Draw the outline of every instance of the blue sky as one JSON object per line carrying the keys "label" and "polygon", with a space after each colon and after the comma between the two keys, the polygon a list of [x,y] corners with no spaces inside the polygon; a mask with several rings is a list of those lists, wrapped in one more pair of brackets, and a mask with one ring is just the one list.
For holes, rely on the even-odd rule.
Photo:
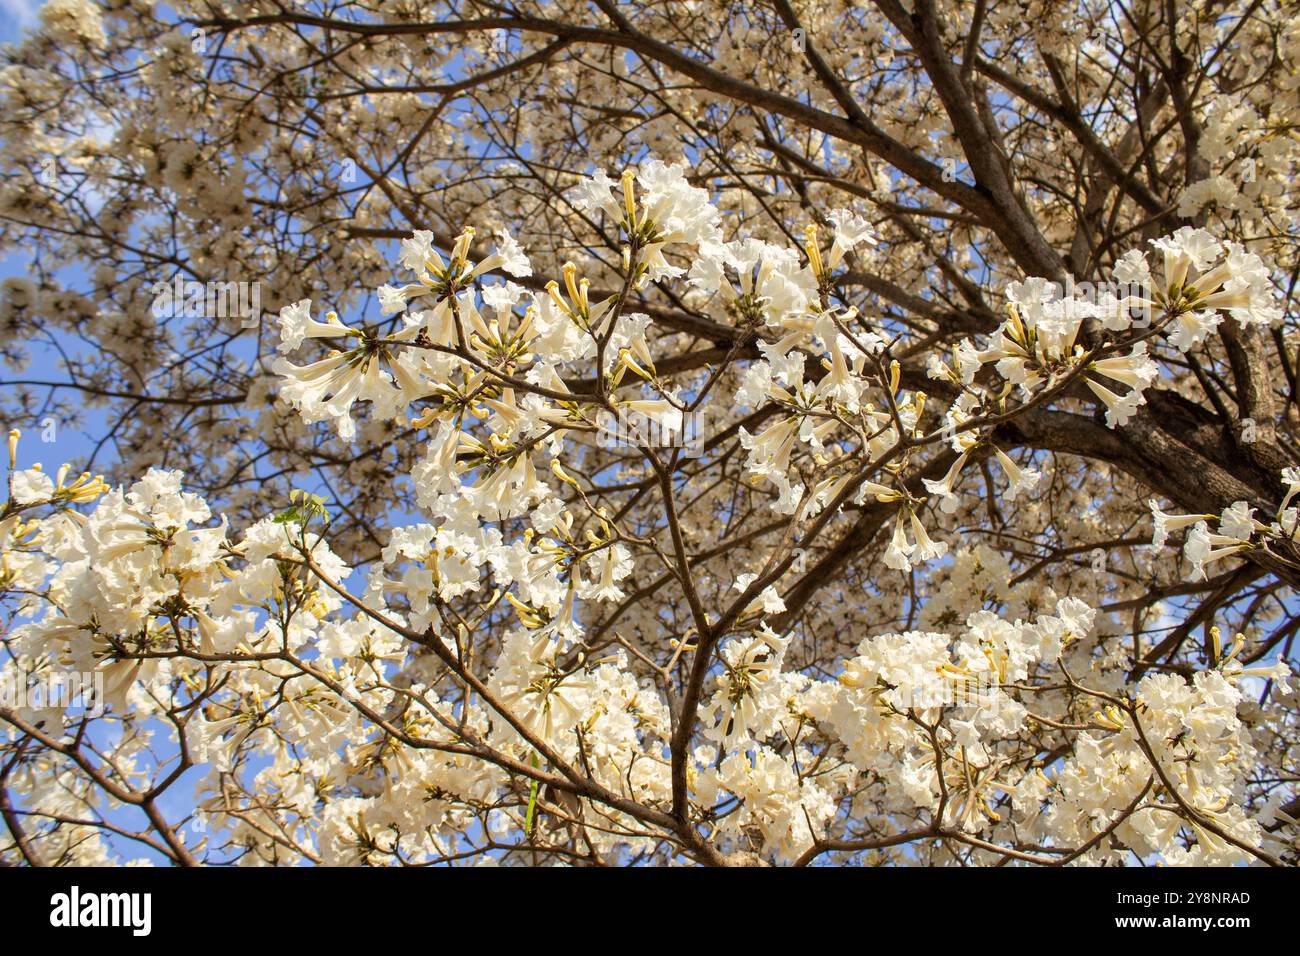
{"label": "blue sky", "polygon": [[11,42],[19,39],[23,28],[33,25],[38,21],[38,12],[43,3],[38,0],[0,0],[0,42]]}
{"label": "blue sky", "polygon": [[[21,445],[19,458],[21,468],[38,461],[51,473],[66,460],[87,454],[93,445],[86,436],[73,430],[60,428],[56,432],[56,440],[52,446],[40,443],[39,436],[28,430]],[[39,12],[44,0],[0,0],[0,44],[20,41],[24,30],[39,24]],[[56,380],[66,380],[66,376],[45,356],[33,349],[33,362],[26,371],[17,376],[7,369],[0,370],[0,380],[16,377]],[[0,279],[26,274],[29,258],[21,252],[12,252],[7,255],[0,255]],[[8,431],[9,424],[5,423],[4,431]]]}

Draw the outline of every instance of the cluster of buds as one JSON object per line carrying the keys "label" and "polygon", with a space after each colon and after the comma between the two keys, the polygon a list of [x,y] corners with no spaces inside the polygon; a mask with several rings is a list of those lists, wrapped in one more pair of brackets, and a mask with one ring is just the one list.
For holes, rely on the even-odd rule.
{"label": "cluster of buds", "polygon": [[653,383],[657,378],[657,371],[645,340],[643,336],[638,336],[630,342],[629,346],[619,349],[618,362],[610,383],[612,387],[618,387],[626,371],[630,371],[640,378]]}
{"label": "cluster of buds", "polygon": [[566,262],[563,267],[563,276],[568,299],[561,294],[560,285],[555,279],[547,283],[546,290],[551,299],[563,314],[585,331],[598,336],[604,331],[605,320],[612,315],[612,297],[594,304],[589,299],[590,280],[586,278],[577,279],[577,267],[571,262]]}
{"label": "cluster of buds", "polygon": [[508,309],[499,310],[495,321],[485,321],[476,310],[469,310],[469,344],[471,349],[485,357],[488,362],[501,366],[508,371],[519,365],[528,365],[533,359],[531,344],[538,334],[533,326],[536,315],[535,308],[529,307],[516,325],[511,329],[512,312]]}
{"label": "cluster of buds", "polygon": [[452,381],[432,383],[425,398],[430,401],[437,400],[437,404],[431,404],[424,408],[419,415],[410,420],[411,427],[420,429],[427,428],[443,417],[458,417],[469,411],[481,417],[474,409],[475,403],[480,402],[485,398],[496,398],[502,394],[502,389],[491,381],[486,371],[477,371],[460,382]]}
{"label": "cluster of buds", "polygon": [[93,501],[109,489],[102,475],[92,476],[87,472],[83,472],[70,484],[64,484],[71,466],[64,464],[56,474],[55,500],[82,503]]}
{"label": "cluster of buds", "polygon": [[[632,169],[627,169],[622,173],[621,182],[623,197],[624,217],[621,223],[634,247],[643,247],[664,241],[660,229],[653,219],[649,209],[641,208],[639,217],[634,188],[637,173]],[[630,266],[631,250],[624,249],[625,268]]]}
{"label": "cluster of buds", "polygon": [[475,236],[475,228],[467,226],[456,239],[448,261],[444,263],[436,249],[430,248],[430,255],[425,264],[425,271],[419,275],[419,282],[431,292],[441,297],[450,294],[490,268],[490,257],[476,267],[470,267],[468,259],[469,247]]}
{"label": "cluster of buds", "polygon": [[804,240],[804,249],[809,261],[810,268],[820,287],[824,289],[829,283],[829,267],[823,262],[818,243],[818,231],[816,225],[811,223],[805,227]]}

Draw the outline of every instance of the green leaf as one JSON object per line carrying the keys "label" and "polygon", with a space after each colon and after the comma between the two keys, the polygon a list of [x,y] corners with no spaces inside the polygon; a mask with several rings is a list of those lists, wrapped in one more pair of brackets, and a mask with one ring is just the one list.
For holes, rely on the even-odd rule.
{"label": "green leaf", "polygon": [[[535,778],[531,783],[525,825],[525,834],[531,837],[537,796],[539,789],[539,782]],[[530,764],[535,768],[539,768],[539,761],[536,753],[533,753],[530,758]]]}

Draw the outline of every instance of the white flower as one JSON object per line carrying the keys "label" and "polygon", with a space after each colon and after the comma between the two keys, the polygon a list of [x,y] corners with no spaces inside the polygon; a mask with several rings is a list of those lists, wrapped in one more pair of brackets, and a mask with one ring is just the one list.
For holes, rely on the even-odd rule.
{"label": "white flower", "polygon": [[[1152,244],[1163,256],[1162,280],[1153,291],[1154,301],[1176,318],[1169,342],[1176,348],[1185,351],[1197,346],[1221,323],[1224,313],[1229,313],[1238,323],[1267,325],[1280,319],[1280,312],[1273,301],[1268,272],[1259,257],[1234,243],[1222,244],[1204,230],[1184,226],[1169,236],[1154,240]],[[1123,269],[1124,275],[1137,275],[1141,272],[1134,259]]]}
{"label": "white flower", "polygon": [[621,404],[632,412],[644,416],[657,425],[661,435],[670,436],[680,436],[682,432],[683,415],[681,411],[673,406],[666,399],[656,399],[652,400],[631,400]]}
{"label": "white flower", "polygon": [[614,601],[624,598],[624,593],[617,583],[628,576],[633,568],[633,562],[627,549],[622,544],[614,544],[604,549],[601,559],[601,574],[595,585],[585,589],[580,596],[600,601]]}
{"label": "white flower", "polygon": [[1139,391],[1150,386],[1159,374],[1156,364],[1148,357],[1145,341],[1137,344],[1127,356],[1116,356],[1092,362],[1090,369]]}
{"label": "white flower", "polygon": [[874,229],[869,222],[848,210],[836,209],[828,215],[834,228],[832,245],[825,260],[825,267],[827,271],[835,268],[842,260],[846,252],[863,242],[872,245],[877,244]]}
{"label": "white flower", "polygon": [[508,231],[502,230],[497,234],[498,244],[495,255],[500,258],[500,268],[506,272],[517,277],[526,277],[532,275],[532,269],[529,260],[519,243],[512,237]]}
{"label": "white flower", "polygon": [[707,710],[710,714],[717,713],[718,721],[708,734],[728,748],[739,746],[753,739],[766,736],[770,732],[774,708],[780,702],[770,692],[773,680],[779,673],[784,652],[789,640],[780,638],[768,628],[762,627],[755,637],[730,642],[720,654],[727,670],[718,678],[718,688]]}
{"label": "white flower", "polygon": [[968,457],[968,453],[963,452],[954,462],[947,473],[940,480],[923,479],[923,484],[930,494],[940,496],[940,509],[947,514],[951,514],[955,512],[959,499],[953,488]]}
{"label": "white flower", "polygon": [[1152,240],[1151,244],[1163,255],[1163,293],[1167,297],[1181,289],[1190,270],[1203,271],[1221,255],[1222,245],[1205,230],[1184,226],[1169,236]]}
{"label": "white flower", "polygon": [[552,640],[549,632],[516,633],[502,653],[502,661],[497,664],[499,673],[492,681],[505,685],[499,696],[529,732],[552,745],[584,720],[591,705],[596,685],[590,676],[582,672],[565,672],[559,666],[560,642]]}
{"label": "white flower", "polygon": [[748,469],[757,475],[775,480],[777,476],[784,476],[788,468],[789,458],[798,438],[800,419],[793,417],[781,419],[766,428],[756,436],[751,435],[742,426],[738,433],[742,446],[750,452],[747,461]]}
{"label": "white flower", "polygon": [[1219,522],[1219,534],[1247,543],[1255,532],[1267,530],[1266,527],[1252,518],[1254,509],[1250,507],[1246,501],[1237,501],[1222,511]]}
{"label": "white flower", "polygon": [[708,191],[690,185],[685,179],[685,166],[681,164],[666,165],[658,160],[651,160],[638,168],[636,176],[637,182],[644,192],[641,201],[646,217],[658,227],[666,242],[697,244],[718,234],[718,212],[710,202]]}
{"label": "white flower", "polygon": [[400,245],[399,261],[407,269],[418,274],[426,269],[426,264],[432,261],[439,270],[444,267],[441,258],[434,248],[435,237],[431,230],[415,230],[411,236],[403,239]]}
{"label": "white flower", "polygon": [[34,504],[46,501],[53,497],[55,490],[54,482],[37,465],[30,469],[16,471],[12,477],[12,486],[13,500],[19,504]]}
{"label": "white flower", "polygon": [[1186,352],[1196,347],[1221,324],[1222,316],[1216,312],[1196,311],[1188,311],[1177,314],[1175,330],[1170,334],[1169,342],[1176,349]]}
{"label": "white flower", "polygon": [[1157,549],[1164,547],[1170,531],[1177,530],[1212,518],[1213,516],[1196,514],[1180,515],[1170,515],[1163,512],[1157,505],[1153,499],[1148,501],[1153,518],[1153,533],[1152,546]]}
{"label": "white flower", "polygon": [[580,209],[587,212],[604,211],[613,221],[618,221],[623,215],[622,207],[613,192],[618,184],[603,170],[597,170],[590,178],[582,180],[575,186],[573,192],[575,205]]}
{"label": "white flower", "polygon": [[422,285],[409,285],[400,287],[384,284],[379,287],[377,291],[381,313],[385,315],[394,314],[402,311],[406,306],[408,298],[422,294],[428,290]]}
{"label": "white flower", "polygon": [[300,346],[304,338],[335,337],[348,334],[348,328],[339,321],[336,314],[332,312],[327,314],[328,321],[323,323],[311,318],[311,299],[303,299],[280,310],[278,319],[280,327],[281,342],[278,347],[278,351],[287,353]]}
{"label": "white flower", "polygon": [[[669,264],[663,256],[668,247],[676,245],[698,247],[702,244],[716,252],[716,243],[719,238],[718,213],[705,190],[690,185],[685,178],[685,168],[682,164],[667,165],[656,159],[652,159],[626,172],[617,185],[601,170],[588,179],[579,183],[573,192],[575,205],[589,212],[602,211],[625,228],[640,234],[643,241],[641,261],[646,270],[643,282],[680,276],[685,270]],[[612,192],[616,185],[623,187],[621,201]],[[635,194],[633,183],[641,189],[639,199]]]}
{"label": "white flower", "polygon": [[932,540],[914,511],[911,516],[911,524],[913,535],[916,540],[914,557],[916,562],[919,563],[943,556],[949,550],[946,542]]}
{"label": "white flower", "polygon": [[392,418],[402,394],[387,374],[381,370],[378,356],[359,349],[344,353],[338,353],[306,366],[297,366],[282,358],[276,360],[272,370],[289,380],[281,388],[282,397],[300,411],[307,422],[334,420],[341,439],[352,441],[355,437],[355,425],[350,416],[350,408],[358,399],[372,402],[376,416],[383,418]]}
{"label": "white flower", "polygon": [[899,571],[908,572],[912,566],[910,557],[917,546],[907,539],[902,517],[902,508],[895,519],[894,531],[883,559],[886,566]]}
{"label": "white flower", "polygon": [[1242,198],[1235,184],[1225,176],[1216,175],[1188,186],[1179,197],[1178,214],[1180,218],[1189,219],[1195,217],[1205,206],[1214,205],[1222,210],[1230,210],[1236,207]]}
{"label": "white flower", "polygon": [[44,32],[54,39],[74,41],[81,40],[94,47],[103,47],[106,39],[100,7],[89,0],[49,0],[40,9],[40,16]]}
{"label": "white flower", "polygon": [[1281,481],[1287,485],[1287,492],[1278,509],[1279,515],[1286,510],[1292,499],[1300,490],[1300,468],[1294,467],[1287,467],[1281,471]]}
{"label": "white flower", "polygon": [[1114,428],[1122,426],[1131,419],[1140,405],[1145,403],[1140,389],[1131,389],[1124,395],[1119,395],[1090,378],[1085,378],[1084,381],[1088,388],[1102,401],[1106,408],[1106,423],[1108,427]]}
{"label": "white flower", "polygon": [[994,447],[995,455],[1009,482],[1009,487],[1006,497],[1008,501],[1015,501],[1021,491],[1033,491],[1042,476],[1039,471],[1029,468],[1020,468],[1012,459],[999,449]]}
{"label": "white flower", "polygon": [[[806,331],[808,327],[807,314],[817,295],[816,283],[808,270],[802,267],[796,254],[792,250],[754,239],[747,239],[725,243],[710,238],[700,241],[699,252],[690,270],[690,283],[705,292],[719,291],[724,301],[731,303],[741,302],[748,314],[760,313],[765,324]],[[794,340],[784,344],[776,343],[777,350],[783,353]],[[737,277],[734,282],[728,277],[731,270]]]}
{"label": "white flower", "polygon": [[1192,580],[1202,580],[1206,579],[1205,566],[1246,549],[1250,545],[1231,537],[1209,533],[1206,522],[1197,522],[1187,536],[1183,552],[1184,556],[1192,565]]}
{"label": "white flower", "polygon": [[1142,289],[1149,289],[1152,283],[1152,277],[1148,260],[1140,249],[1131,249],[1124,253],[1117,261],[1111,272],[1112,278],[1117,282],[1125,285]]}

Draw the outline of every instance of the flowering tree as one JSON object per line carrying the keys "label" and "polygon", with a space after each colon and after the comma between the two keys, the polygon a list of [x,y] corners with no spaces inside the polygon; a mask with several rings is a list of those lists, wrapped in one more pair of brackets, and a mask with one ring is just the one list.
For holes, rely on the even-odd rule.
{"label": "flowering tree", "polygon": [[[77,705],[25,693],[0,705],[0,860],[9,863],[544,863],[1295,864],[1297,697],[1286,665],[1300,621],[1297,221],[1300,25],[1277,0],[780,0],[673,3],[549,0],[182,3],[165,15],[143,0],[49,0],[37,31],[5,54],[0,242],[31,265],[3,286],[9,486],[0,520],[4,679],[24,692],[81,674],[90,690]],[[90,435],[89,449],[59,458],[59,430]]]}

